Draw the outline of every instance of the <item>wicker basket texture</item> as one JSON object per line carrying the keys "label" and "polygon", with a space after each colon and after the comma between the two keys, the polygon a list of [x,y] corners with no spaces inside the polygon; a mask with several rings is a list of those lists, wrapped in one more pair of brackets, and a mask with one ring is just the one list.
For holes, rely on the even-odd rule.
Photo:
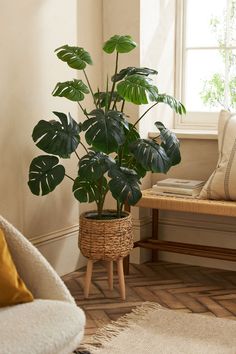
{"label": "wicker basket texture", "polygon": [[128,255],[133,247],[133,234],[131,213],[125,213],[128,215],[120,219],[104,220],[91,219],[85,216],[89,213],[84,213],[80,215],[79,238],[79,247],[83,255],[88,258],[94,260],[99,260],[114,261],[120,258]]}

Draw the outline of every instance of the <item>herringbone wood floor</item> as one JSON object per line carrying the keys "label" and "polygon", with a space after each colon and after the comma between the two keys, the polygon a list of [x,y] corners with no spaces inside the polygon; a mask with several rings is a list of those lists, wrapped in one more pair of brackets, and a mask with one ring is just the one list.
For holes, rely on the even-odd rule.
{"label": "herringbone wood floor", "polygon": [[136,306],[141,304],[145,301],[156,302],[168,308],[188,312],[200,313],[213,316],[236,319],[236,272],[179,264],[163,262],[151,263],[130,266],[130,273],[126,278],[126,291],[127,297],[126,301],[120,301],[118,281],[117,276],[114,277],[114,290],[110,291],[108,287],[107,280],[106,268],[104,263],[98,262],[94,265],[92,282],[89,299],[85,300],[83,296],[84,269],[74,272],[63,277],[63,279],[80,307],[84,309],[87,318],[86,333],[86,340],[100,327],[110,322],[129,312]]}

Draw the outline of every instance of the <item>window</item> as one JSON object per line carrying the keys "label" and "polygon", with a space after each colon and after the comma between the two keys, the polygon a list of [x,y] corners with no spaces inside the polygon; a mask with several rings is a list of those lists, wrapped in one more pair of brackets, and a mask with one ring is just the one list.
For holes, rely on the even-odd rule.
{"label": "window", "polygon": [[177,0],[176,35],[176,94],[185,105],[188,112],[186,116],[176,118],[176,128],[211,129],[216,129],[218,113],[222,109],[236,110],[236,0]]}

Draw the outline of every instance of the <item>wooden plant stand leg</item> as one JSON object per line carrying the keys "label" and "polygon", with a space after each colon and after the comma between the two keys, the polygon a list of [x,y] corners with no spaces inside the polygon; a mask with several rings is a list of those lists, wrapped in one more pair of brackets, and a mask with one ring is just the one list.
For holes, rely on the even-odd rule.
{"label": "wooden plant stand leg", "polygon": [[109,289],[112,290],[113,290],[113,261],[109,261],[108,260],[107,265],[108,279]]}
{"label": "wooden plant stand leg", "polygon": [[93,260],[89,259],[88,258],[87,268],[85,277],[84,292],[84,297],[87,298],[88,298],[89,294],[90,287],[92,274],[93,268]]}
{"label": "wooden plant stand leg", "polygon": [[123,258],[121,258],[117,260],[117,265],[118,277],[119,281],[120,293],[122,300],[124,300],[126,299],[125,288],[125,283],[123,267]]}

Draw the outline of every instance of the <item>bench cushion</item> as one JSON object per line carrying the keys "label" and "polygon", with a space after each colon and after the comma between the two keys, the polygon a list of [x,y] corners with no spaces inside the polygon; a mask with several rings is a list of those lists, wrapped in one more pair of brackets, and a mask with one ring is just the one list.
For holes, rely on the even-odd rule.
{"label": "bench cushion", "polygon": [[84,312],[75,305],[63,301],[47,300],[36,300],[30,303],[6,307],[0,309],[0,314],[1,318],[0,325],[0,332],[1,354],[27,354],[31,353],[36,354],[68,354],[73,351],[82,339],[85,320]]}
{"label": "bench cushion", "polygon": [[218,143],[219,157],[217,165],[215,170],[209,178],[202,190],[199,197],[203,199],[224,200],[236,200],[236,183],[235,185],[236,174],[236,115],[226,111],[221,111],[219,118],[218,127]]}

